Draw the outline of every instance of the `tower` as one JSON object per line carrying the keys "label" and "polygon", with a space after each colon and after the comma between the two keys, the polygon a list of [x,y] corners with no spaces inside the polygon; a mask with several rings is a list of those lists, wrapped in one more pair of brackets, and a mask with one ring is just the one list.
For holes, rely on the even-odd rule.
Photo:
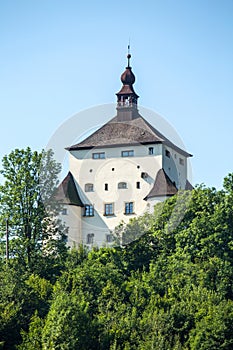
{"label": "tower", "polygon": [[70,162],[68,175],[59,187],[60,200],[64,205],[66,214],[61,216],[71,231],[69,245],[83,243],[89,246],[94,244],[99,246],[110,243],[111,234],[120,222],[128,223],[131,218],[137,217],[146,212],[152,212],[154,205],[177,193],[181,189],[186,189],[189,184],[187,177],[187,160],[191,155],[174,144],[164,135],[142,117],[138,109],[138,96],[134,90],[135,76],[130,65],[131,54],[127,53],[128,64],[121,76],[122,87],[117,94],[116,116],[112,118],[105,124],[82,141],[66,148],[69,153]]}

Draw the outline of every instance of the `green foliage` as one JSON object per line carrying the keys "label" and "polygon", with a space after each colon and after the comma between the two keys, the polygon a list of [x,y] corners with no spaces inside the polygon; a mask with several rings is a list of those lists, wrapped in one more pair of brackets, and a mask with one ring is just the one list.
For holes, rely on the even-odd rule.
{"label": "green foliage", "polygon": [[[133,220],[127,225],[121,224],[115,231],[122,246],[89,250],[82,246],[62,256],[55,254],[54,259],[41,258],[41,254],[35,254],[35,263],[42,265],[41,269],[26,270],[18,259],[10,259],[7,267],[3,262],[0,274],[0,340],[3,349],[48,350],[58,349],[133,350],[199,350],[232,349],[233,345],[233,217],[233,175],[229,175],[224,181],[224,189],[220,191],[202,185],[189,192],[182,192],[162,203],[156,205],[154,213]],[[41,272],[45,269],[56,272],[51,279],[51,273]],[[58,269],[57,264],[62,267]]]}
{"label": "green foliage", "polygon": [[[61,167],[53,160],[53,155],[52,151],[33,152],[29,147],[25,150],[15,150],[3,158],[1,174],[4,176],[4,184],[0,186],[0,235],[5,236],[6,219],[9,224],[9,249],[10,257],[18,261],[20,265],[35,271],[43,273],[41,266],[43,265],[42,260],[46,257],[47,264],[46,269],[49,274],[51,268],[51,276],[54,272],[54,258],[59,255],[61,258],[66,252],[65,244],[66,234],[65,228],[55,218],[60,208],[52,198],[58,183],[57,177]],[[47,258],[50,257],[52,261]]]}

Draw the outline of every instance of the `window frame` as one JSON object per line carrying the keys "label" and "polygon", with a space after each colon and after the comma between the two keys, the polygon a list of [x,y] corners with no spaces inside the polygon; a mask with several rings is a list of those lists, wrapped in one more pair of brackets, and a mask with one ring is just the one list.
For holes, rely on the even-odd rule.
{"label": "window frame", "polygon": [[134,155],[134,150],[123,150],[125,151],[121,151],[121,157],[133,157]]}
{"label": "window frame", "polygon": [[169,150],[165,149],[165,156],[169,158],[171,158],[171,152]]}
{"label": "window frame", "polygon": [[96,160],[97,159],[105,159],[106,157],[105,156],[105,152],[94,152],[96,153],[92,153],[92,159]]}
{"label": "window frame", "polygon": [[[84,186],[84,191],[87,192],[94,192],[94,184],[90,183],[86,183]],[[88,187],[89,185],[89,189]]]}
{"label": "window frame", "polygon": [[123,182],[119,182],[118,185],[118,189],[127,189],[128,188],[127,183],[128,182],[121,181]]}
{"label": "window frame", "polygon": [[179,164],[183,166],[185,165],[185,160],[183,158],[179,158]]}
{"label": "window frame", "polygon": [[88,233],[86,237],[86,244],[94,244],[94,237],[95,237],[94,233]]}
{"label": "window frame", "polygon": [[83,216],[86,217],[93,217],[94,215],[94,205],[89,204],[85,204],[84,207],[84,211]]}
{"label": "window frame", "polygon": [[61,213],[61,215],[68,215],[68,211],[67,208],[62,208]]}
{"label": "window frame", "polygon": [[154,147],[149,147],[148,150],[148,155],[154,155]]}
{"label": "window frame", "polygon": [[[104,216],[114,216],[114,204],[113,202],[111,203],[105,203],[104,206]],[[111,207],[111,211],[110,209]]]}
{"label": "window frame", "polygon": [[112,243],[113,241],[113,234],[109,233],[110,234],[106,234],[106,243]]}
{"label": "window frame", "polygon": [[124,215],[130,215],[134,214],[134,202],[125,202],[125,208]]}

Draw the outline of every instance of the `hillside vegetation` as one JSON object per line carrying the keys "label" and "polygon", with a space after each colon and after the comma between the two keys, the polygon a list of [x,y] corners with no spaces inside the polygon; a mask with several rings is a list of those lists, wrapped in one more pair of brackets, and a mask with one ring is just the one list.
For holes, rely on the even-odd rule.
{"label": "hillside vegetation", "polygon": [[[150,349],[163,350],[188,349],[192,350],[233,349],[233,173],[224,178],[223,190],[198,186],[192,192],[188,191],[179,194],[156,206],[153,214],[146,214],[138,219],[134,219],[126,226],[122,225],[117,228],[116,234],[123,239],[124,245],[87,251],[83,246],[69,250],[58,249],[47,254],[35,252],[28,262],[28,250],[15,250],[15,255],[6,262],[5,245],[2,241],[0,279],[0,340],[2,349],[37,350],[51,350],[55,349],[68,350],[145,350]],[[21,236],[21,248],[29,242]],[[5,203],[1,195],[1,207]],[[41,250],[41,245],[32,248]]]}

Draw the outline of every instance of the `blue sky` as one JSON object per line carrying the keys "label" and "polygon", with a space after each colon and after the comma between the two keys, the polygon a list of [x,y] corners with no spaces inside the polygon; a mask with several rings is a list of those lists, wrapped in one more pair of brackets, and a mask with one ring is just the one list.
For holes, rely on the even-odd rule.
{"label": "blue sky", "polygon": [[[35,0],[1,0],[0,5],[0,32],[1,52],[0,56],[1,136],[0,158],[14,149],[28,147],[40,150],[46,146],[51,137],[60,125],[74,114],[94,106],[116,101],[115,93],[120,90],[121,84],[119,78],[125,67],[128,41],[130,36],[132,58],[131,63],[136,77],[135,90],[140,95],[139,104],[160,114],[174,127],[182,139],[188,151],[194,155],[192,162],[194,184],[203,182],[208,186],[221,187],[223,177],[233,170],[232,158],[233,138],[233,0],[227,0],[176,0],[115,1]],[[80,130],[83,123],[80,119]]]}

